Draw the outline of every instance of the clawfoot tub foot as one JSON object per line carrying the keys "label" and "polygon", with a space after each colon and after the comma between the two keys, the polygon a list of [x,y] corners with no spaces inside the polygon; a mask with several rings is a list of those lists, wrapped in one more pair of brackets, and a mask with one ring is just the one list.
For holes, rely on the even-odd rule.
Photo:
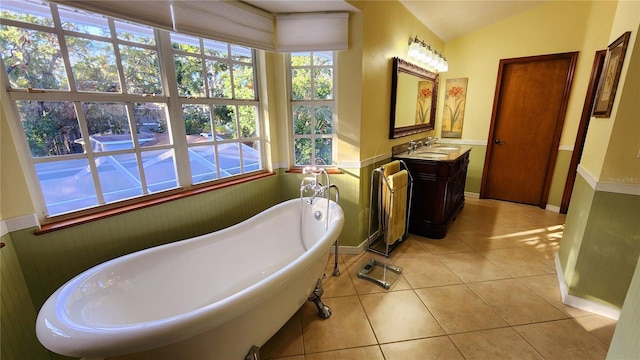
{"label": "clawfoot tub foot", "polygon": [[244,359],[247,360],[260,360],[260,356],[259,347],[254,345],[250,348],[250,349],[248,353],[246,355]]}
{"label": "clawfoot tub foot", "polygon": [[318,309],[318,313],[321,318],[326,319],[331,316],[331,309],[322,302],[321,297],[324,292],[322,285],[322,279],[319,279],[314,290],[310,296],[309,296],[308,300],[314,303]]}

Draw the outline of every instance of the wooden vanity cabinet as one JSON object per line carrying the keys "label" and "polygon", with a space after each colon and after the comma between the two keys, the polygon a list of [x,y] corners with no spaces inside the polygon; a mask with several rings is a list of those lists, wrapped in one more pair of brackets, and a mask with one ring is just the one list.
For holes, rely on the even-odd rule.
{"label": "wooden vanity cabinet", "polygon": [[469,150],[465,152],[453,160],[435,160],[402,158],[413,178],[413,184],[412,201],[409,226],[410,233],[430,238],[439,239],[445,237],[448,228],[464,205],[465,198],[464,193],[469,156]]}

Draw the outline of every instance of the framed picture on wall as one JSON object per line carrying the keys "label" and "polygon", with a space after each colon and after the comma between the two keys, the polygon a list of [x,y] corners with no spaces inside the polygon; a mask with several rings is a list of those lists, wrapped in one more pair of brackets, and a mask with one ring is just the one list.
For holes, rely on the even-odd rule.
{"label": "framed picture on wall", "polygon": [[444,138],[461,138],[464,120],[465,106],[467,91],[468,78],[458,78],[454,79],[446,79],[445,106],[443,110],[441,136]]}
{"label": "framed picture on wall", "polygon": [[604,67],[600,75],[595,101],[592,114],[595,117],[599,117],[606,118],[610,117],[622,67],[631,32],[626,32],[608,46]]}

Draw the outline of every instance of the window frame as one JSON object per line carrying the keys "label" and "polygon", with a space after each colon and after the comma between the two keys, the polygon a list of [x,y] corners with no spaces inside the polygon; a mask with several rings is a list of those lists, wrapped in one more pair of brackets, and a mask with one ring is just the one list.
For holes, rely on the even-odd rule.
{"label": "window frame", "polygon": [[[253,74],[255,98],[251,100],[227,99],[178,97],[170,31],[152,28],[155,44],[151,46],[118,39],[114,23],[124,21],[109,16],[98,14],[107,18],[111,34],[110,40],[113,45],[121,88],[120,93],[94,92],[83,92],[76,89],[68,51],[63,40],[60,45],[70,90],[12,88],[3,61],[0,67],[4,72],[0,76],[2,104],[19,159],[40,224],[63,223],[65,227],[76,218],[80,222],[111,215],[165,201],[235,184],[239,181],[260,178],[267,174],[263,110],[260,93],[260,57],[255,49],[250,49]],[[142,152],[168,149],[173,151],[176,187],[148,195],[144,190],[142,195],[111,202],[104,202],[95,206],[50,215],[35,164],[83,158],[88,161],[94,181],[100,176],[94,158],[95,152],[86,150],[82,153],[37,157],[33,155],[27,141],[26,133],[21,124],[16,102],[25,101],[70,102],[75,105],[78,124],[82,131],[83,139],[87,136],[86,122],[83,118],[81,107],[84,102],[122,103],[126,105],[133,147],[128,150],[110,150],[107,155],[134,154],[137,158],[139,170]],[[219,143],[236,143],[239,147],[247,140],[258,142],[258,170],[245,171],[235,175],[220,177],[221,166],[215,162],[218,176],[215,180],[198,183],[192,181],[185,126],[182,116],[182,106],[186,103],[219,104],[237,106],[255,106],[254,118],[256,129],[255,136],[243,139],[238,128],[236,139],[212,142],[214,147]],[[117,48],[122,45],[146,48],[153,47],[157,53],[159,66],[159,78],[163,91],[162,95],[125,93],[126,82],[123,62]],[[171,143],[145,148],[138,143],[134,128],[133,106],[140,103],[160,103],[165,105],[168,131]],[[16,26],[22,29],[33,29],[55,34],[59,40],[66,36],[80,36],[91,39],[96,36],[62,29],[57,4],[50,3],[52,27],[33,24],[2,18],[2,26]],[[96,191],[103,193],[97,180]],[[237,159],[243,167],[242,154]],[[237,45],[227,44],[228,48]]]}
{"label": "window frame", "polygon": [[[288,146],[290,155],[289,159],[291,171],[299,171],[308,166],[314,166],[326,168],[329,171],[338,170],[338,143],[337,87],[338,80],[337,71],[337,51],[296,51],[286,53],[286,70],[288,106],[288,130],[290,134],[290,138]],[[309,53],[312,60],[314,52],[320,52],[325,53],[330,52],[332,57],[332,98],[328,100],[323,99],[293,100],[293,77],[292,73],[294,68],[305,69],[309,69],[312,75],[314,69],[323,68],[328,68],[328,66],[315,66],[313,63],[307,66],[292,66],[292,54],[301,53]],[[311,107],[321,105],[325,106],[329,105],[332,111],[332,132],[330,135],[326,134],[316,134],[313,129],[315,128],[315,117],[312,117],[311,134],[295,135],[293,109],[296,105],[309,106]],[[332,140],[332,164],[296,164],[295,143],[295,139],[309,138],[313,145],[317,139],[328,138]],[[310,90],[311,94],[315,94],[315,88],[313,80],[310,85]],[[313,146],[311,155],[314,159],[315,150],[315,146]],[[316,155],[315,160],[319,159]]]}

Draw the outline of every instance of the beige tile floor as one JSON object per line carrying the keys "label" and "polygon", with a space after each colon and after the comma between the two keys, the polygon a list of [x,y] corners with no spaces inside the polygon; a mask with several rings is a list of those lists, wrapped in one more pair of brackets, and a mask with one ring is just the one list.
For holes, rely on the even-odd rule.
{"label": "beige tile floor", "polygon": [[[436,240],[411,235],[386,259],[369,252],[353,255],[341,254],[339,263],[341,272],[339,277],[326,276],[323,300],[333,311],[329,319],[320,319],[313,304],[307,303],[261,349],[262,359],[313,360],[340,359],[357,360],[470,359],[604,359],[616,325],[616,321],[564,305],[561,300],[554,263],[554,256],[561,240],[565,216],[530,206],[492,200],[467,199],[466,204],[444,239]],[[371,257],[402,267],[404,271],[398,282],[388,291],[355,275],[360,266]],[[326,273],[330,274],[333,267],[331,260]]]}

